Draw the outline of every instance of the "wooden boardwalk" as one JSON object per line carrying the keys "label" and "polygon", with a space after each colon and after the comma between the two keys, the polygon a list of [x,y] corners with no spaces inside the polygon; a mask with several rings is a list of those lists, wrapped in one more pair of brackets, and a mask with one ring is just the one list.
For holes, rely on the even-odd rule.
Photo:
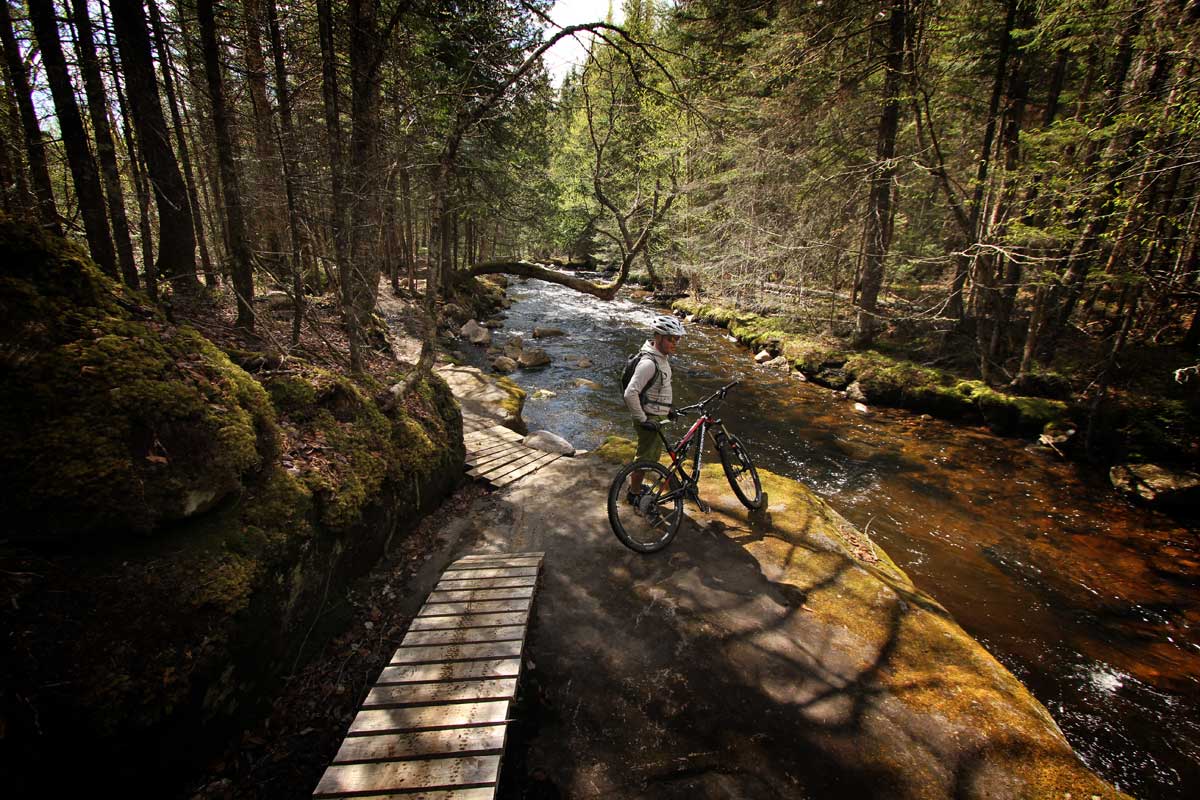
{"label": "wooden boardwalk", "polygon": [[521,672],[523,647],[543,552],[502,555],[473,555],[462,558],[449,567],[410,626],[408,633],[368,694],[340,748],[313,793],[314,798],[436,798],[440,800],[489,800],[495,797],[510,708]]}
{"label": "wooden boardwalk", "polygon": [[488,419],[464,414],[464,440],[466,447],[466,460],[469,476],[487,481],[497,487],[502,487],[536,471],[561,457],[562,455],[529,448],[522,444],[523,436]]}

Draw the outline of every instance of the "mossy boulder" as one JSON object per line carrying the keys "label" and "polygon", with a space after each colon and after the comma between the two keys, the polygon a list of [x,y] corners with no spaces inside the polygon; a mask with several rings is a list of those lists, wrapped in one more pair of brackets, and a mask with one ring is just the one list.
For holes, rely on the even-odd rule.
{"label": "mossy boulder", "polygon": [[207,510],[241,488],[274,454],[275,420],[269,399],[258,383],[193,329],[168,323],[143,297],[106,278],[76,247],[28,227],[2,222],[0,230],[0,348],[0,435],[7,445],[0,452],[0,469],[5,485],[0,511],[6,535],[15,539],[79,538],[106,532],[151,532],[163,524]]}
{"label": "mossy boulder", "polygon": [[169,323],[142,296],[108,280],[74,247],[30,229],[0,223],[0,343],[0,431],[8,440],[0,462],[6,486],[0,506],[6,529],[0,533],[0,626],[9,634],[0,669],[0,732],[8,763],[21,765],[7,787],[20,796],[39,792],[56,754],[87,740],[78,770],[60,781],[65,792],[77,782],[136,782],[148,794],[170,796],[159,788],[212,754],[212,747],[269,704],[281,678],[312,654],[345,620],[344,590],[458,483],[463,473],[462,419],[446,382],[429,375],[398,400],[386,389],[403,376],[354,379],[290,357],[285,364],[240,353],[263,370],[260,383],[196,331]]}
{"label": "mossy boulder", "polygon": [[673,310],[697,316],[697,320],[727,328],[734,337],[749,347],[783,355],[792,365],[818,384],[841,391],[856,382],[867,403],[904,408],[951,419],[981,419],[997,433],[1037,436],[1049,424],[1062,424],[1069,419],[1069,406],[1064,401],[1008,394],[997,390],[978,380],[965,380],[948,372],[924,366],[877,351],[846,352],[835,340],[793,332],[781,317],[767,317],[683,298],[672,303]]}

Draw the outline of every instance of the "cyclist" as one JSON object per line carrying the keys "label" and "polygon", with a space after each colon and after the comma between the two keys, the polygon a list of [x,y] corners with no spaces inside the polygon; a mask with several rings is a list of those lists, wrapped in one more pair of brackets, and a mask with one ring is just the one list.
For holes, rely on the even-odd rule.
{"label": "cyclist", "polygon": [[[662,454],[662,440],[658,433],[660,423],[672,409],[672,373],[669,357],[674,353],[685,330],[681,322],[672,315],[659,315],[654,318],[650,327],[653,338],[645,342],[639,353],[639,361],[623,394],[624,401],[634,419],[638,443],[636,460],[657,462]],[[626,499],[635,505],[641,493],[642,471],[630,474],[630,488]]]}

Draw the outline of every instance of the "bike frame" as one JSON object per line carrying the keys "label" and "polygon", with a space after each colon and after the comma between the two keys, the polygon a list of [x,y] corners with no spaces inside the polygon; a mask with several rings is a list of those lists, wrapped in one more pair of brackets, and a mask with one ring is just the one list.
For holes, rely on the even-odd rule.
{"label": "bike frame", "polygon": [[[661,500],[669,500],[682,493],[697,492],[703,459],[703,447],[706,434],[713,433],[715,446],[722,447],[721,442],[729,436],[721,420],[706,413],[702,412],[699,417],[673,448],[660,429],[658,433],[672,461],[670,471],[679,476],[681,487],[663,496]],[[695,444],[695,451],[692,458],[692,471],[690,475],[685,469],[687,452]]]}

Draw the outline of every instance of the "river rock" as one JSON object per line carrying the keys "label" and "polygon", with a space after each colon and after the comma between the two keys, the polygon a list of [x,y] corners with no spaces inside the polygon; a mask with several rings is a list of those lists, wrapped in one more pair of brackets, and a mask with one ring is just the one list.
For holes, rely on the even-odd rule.
{"label": "river rock", "polygon": [[539,388],[534,391],[531,396],[531,399],[537,400],[550,399],[557,396],[555,392],[544,388]]}
{"label": "river rock", "polygon": [[576,362],[575,366],[582,369],[585,368],[589,368],[593,366],[593,362],[590,358],[582,357]]}
{"label": "river rock", "polygon": [[578,388],[586,388],[596,390],[600,389],[602,387],[597,382],[584,378],[576,378],[573,383]]}
{"label": "river rock", "polygon": [[470,314],[459,305],[454,303],[447,303],[442,308],[442,317],[449,320],[456,322],[470,319]]}
{"label": "river rock", "polygon": [[857,380],[846,386],[845,393],[848,398],[859,403],[865,403],[868,399],[861,386]]}
{"label": "river rock", "polygon": [[507,356],[501,355],[496,358],[492,363],[493,370],[502,374],[510,374],[518,369],[518,365],[515,360]]}
{"label": "river rock", "polygon": [[566,332],[558,328],[550,327],[534,327],[532,334],[535,339],[545,338],[549,338],[565,336]]}
{"label": "river rock", "polygon": [[527,350],[522,350],[517,360],[521,367],[526,368],[532,368],[544,366],[551,363],[551,359],[548,353],[544,349],[538,348],[531,348]]}
{"label": "river rock", "polygon": [[855,412],[861,414],[865,415],[870,413],[870,408],[861,402],[855,402],[853,406]]}
{"label": "river rock", "polygon": [[513,335],[505,342],[504,347],[505,354],[514,359],[518,359],[523,349],[523,338],[518,335]]}
{"label": "river rock", "polygon": [[462,325],[458,333],[467,339],[472,343],[478,345],[489,345],[491,342],[491,332],[473,319]]}
{"label": "river rock", "polygon": [[781,355],[767,361],[762,364],[763,367],[775,370],[784,371],[790,370],[791,365],[786,356]]}
{"label": "river rock", "polygon": [[565,439],[553,433],[543,430],[539,430],[531,433],[524,438],[522,443],[528,447],[550,453],[555,453],[570,456],[575,454],[575,448]]}
{"label": "river rock", "polygon": [[685,318],[685,322],[689,324],[695,322],[697,318],[695,314],[688,314]]}
{"label": "river rock", "polygon": [[1110,470],[1110,482],[1119,492],[1156,506],[1173,506],[1180,507],[1194,504],[1200,500],[1200,475],[1192,471],[1181,470],[1177,471],[1153,464],[1143,463],[1113,466]]}
{"label": "river rock", "polygon": [[762,364],[770,360],[773,356],[768,350],[764,349],[755,354],[754,361],[759,364]]}

